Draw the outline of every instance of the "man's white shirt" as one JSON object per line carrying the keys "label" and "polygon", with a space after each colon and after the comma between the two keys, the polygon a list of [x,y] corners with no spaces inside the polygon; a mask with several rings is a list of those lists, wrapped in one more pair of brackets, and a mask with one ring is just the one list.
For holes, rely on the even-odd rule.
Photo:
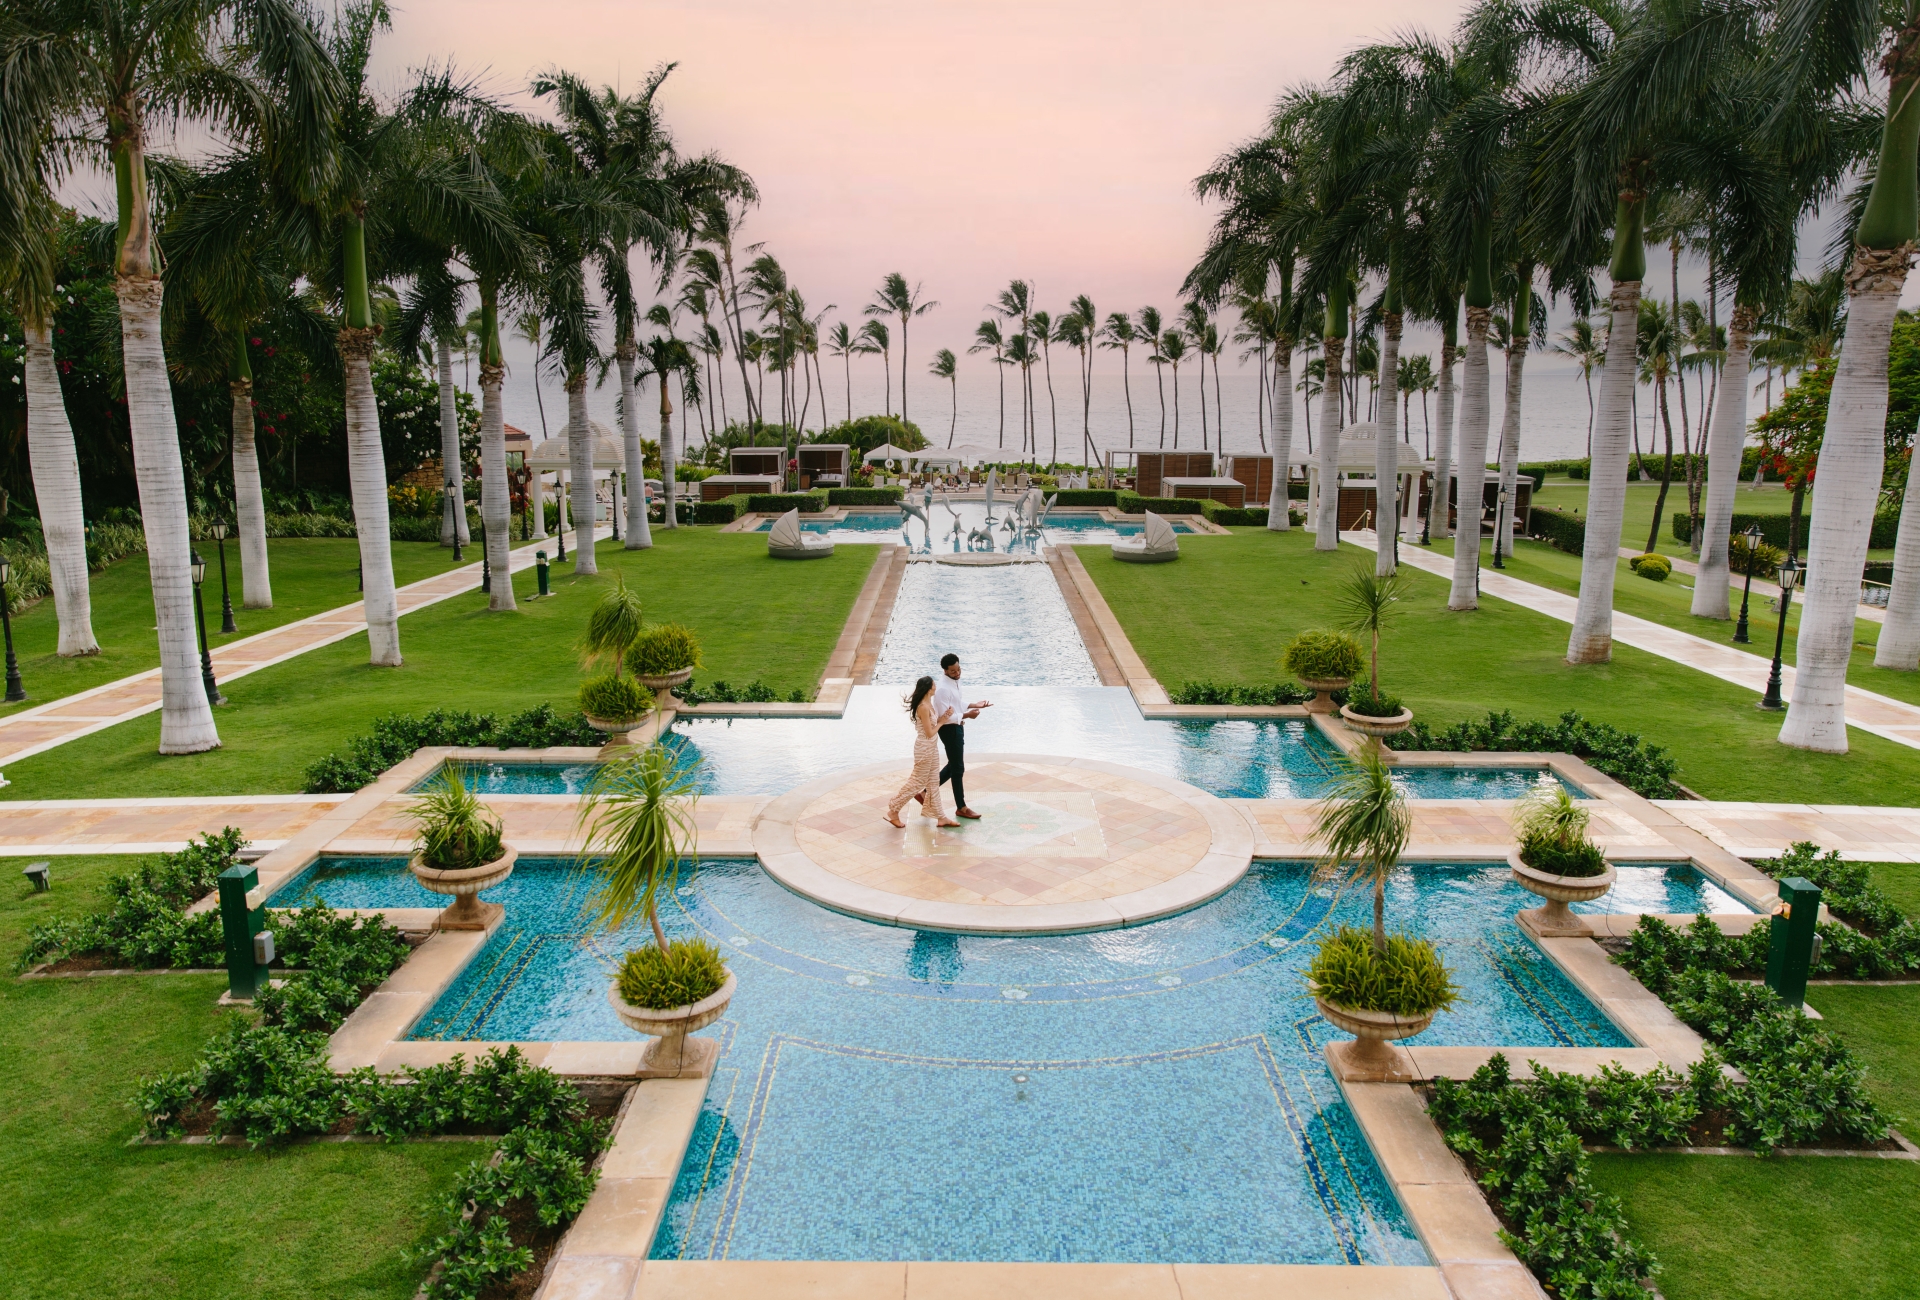
{"label": "man's white shirt", "polygon": [[945,722],[955,724],[961,723],[967,708],[961,682],[942,672],[936,679],[934,694],[934,715],[938,722],[950,708],[954,716]]}

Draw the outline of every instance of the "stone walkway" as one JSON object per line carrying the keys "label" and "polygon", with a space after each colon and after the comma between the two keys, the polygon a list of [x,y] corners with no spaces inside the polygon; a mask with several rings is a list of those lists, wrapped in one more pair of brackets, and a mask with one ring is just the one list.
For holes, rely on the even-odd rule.
{"label": "stone walkway", "polygon": [[[1615,610],[1612,621],[1614,640],[1752,690],[1757,698],[1764,694],[1771,660]],[[1845,690],[1848,725],[1909,747],[1920,748],[1920,708],[1850,685]],[[1480,585],[1482,595],[1499,598],[1571,625],[1577,609],[1577,598],[1520,580],[1482,566]],[[1452,579],[1453,558],[1404,542],[1399,550],[1400,562],[1448,580]],[[1342,532],[1342,539],[1368,550],[1376,549],[1375,535],[1369,532]],[[1795,669],[1783,666],[1783,696],[1791,695]]]}
{"label": "stone walkway", "polygon": [[[161,708],[161,670],[157,667],[11,715],[0,721],[0,767]],[[365,631],[363,603],[357,602],[212,649],[211,655],[216,679],[222,684]],[[399,611],[402,616],[479,587],[483,566],[476,562],[397,589]],[[510,551],[510,570],[517,573],[535,565],[537,545],[530,543]],[[600,529],[598,537],[610,536],[610,529]]]}

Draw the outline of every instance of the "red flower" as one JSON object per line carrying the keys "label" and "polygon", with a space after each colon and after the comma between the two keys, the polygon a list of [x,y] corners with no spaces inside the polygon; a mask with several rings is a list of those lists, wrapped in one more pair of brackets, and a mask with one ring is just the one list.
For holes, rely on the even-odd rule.
{"label": "red flower", "polygon": [[272,434],[276,432],[274,426],[266,426],[265,432]]}
{"label": "red flower", "polygon": [[266,348],[266,355],[270,358],[277,355],[277,348],[271,346]]}
{"label": "red flower", "polygon": [[58,362],[61,373],[66,374],[71,374],[73,367],[73,363],[69,360],[62,360]]}
{"label": "red flower", "polygon": [[252,337],[248,340],[251,346],[258,347],[262,345],[262,339],[258,337]]}

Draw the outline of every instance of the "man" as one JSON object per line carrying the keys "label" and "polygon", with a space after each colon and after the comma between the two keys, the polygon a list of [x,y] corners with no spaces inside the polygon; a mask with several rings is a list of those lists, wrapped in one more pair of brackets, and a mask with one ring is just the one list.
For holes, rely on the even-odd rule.
{"label": "man", "polygon": [[956,721],[939,727],[939,733],[948,761],[939,774],[940,784],[951,782],[957,817],[973,820],[981,816],[967,806],[964,791],[964,721],[978,716],[981,710],[991,706],[989,701],[966,702],[960,689],[961,667],[957,654],[948,653],[939,661],[943,674],[936,682],[933,710],[936,718],[952,708]]}

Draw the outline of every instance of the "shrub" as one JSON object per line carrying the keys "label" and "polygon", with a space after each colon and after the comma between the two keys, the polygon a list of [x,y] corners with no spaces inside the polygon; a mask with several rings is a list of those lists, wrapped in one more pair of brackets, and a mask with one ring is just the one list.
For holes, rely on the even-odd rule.
{"label": "shrub", "polygon": [[1570,554],[1580,555],[1584,553],[1585,521],[1579,518],[1548,507],[1536,507],[1528,513],[1532,534],[1554,548]]}
{"label": "shrub", "polygon": [[1538,721],[1516,722],[1509,711],[1490,712],[1484,722],[1459,722],[1437,733],[1418,720],[1395,740],[1394,747],[1401,751],[1447,751],[1556,752],[1573,754],[1647,799],[1674,798],[1680,793],[1673,779],[1680,766],[1661,747],[1644,742],[1636,733],[1624,732],[1609,724],[1586,721],[1577,711],[1568,710],[1554,723]]}
{"label": "shrub", "polygon": [[826,509],[826,493],[822,491],[805,493],[768,494],[760,493],[746,495],[744,512],[782,514],[797,508],[803,513],[817,513]]}
{"label": "shrub", "polygon": [[698,501],[683,503],[683,507],[690,515],[690,522],[703,525],[725,525],[733,522],[745,512],[746,495],[734,495],[714,501]]}
{"label": "shrub", "polygon": [[1354,713],[1367,718],[1391,718],[1397,716],[1406,707],[1400,698],[1391,694],[1374,692],[1369,681],[1362,681],[1354,684],[1345,691],[1344,705]]}
{"label": "shrub", "polygon": [[409,804],[408,816],[419,829],[415,850],[425,866],[442,870],[470,870],[497,860],[504,854],[502,822],[466,784],[459,764],[446,764]]}
{"label": "shrub", "polygon": [[1344,926],[1323,938],[1307,973],[1318,997],[1347,1007],[1417,1018],[1451,1007],[1461,995],[1431,942],[1404,935],[1388,935],[1385,955],[1375,954],[1370,931]]}
{"label": "shrub", "polygon": [[1138,514],[1150,511],[1160,515],[1193,514],[1204,514],[1206,503],[1200,499],[1186,498],[1144,497],[1132,491],[1118,491],[1116,495],[1116,507],[1121,513]]}
{"label": "shrub", "polygon": [[1734,532],[1729,539],[1729,568],[1733,575],[1744,577],[1751,559],[1754,577],[1763,581],[1773,578],[1785,557],[1785,551],[1763,540],[1750,548],[1745,532]]}
{"label": "shrub", "polygon": [[629,649],[626,662],[630,670],[641,676],[663,676],[685,669],[699,666],[701,658],[697,637],[691,630],[673,622],[646,627]]}
{"label": "shrub", "polygon": [[1356,640],[1342,633],[1318,630],[1308,630],[1296,635],[1288,645],[1282,657],[1282,665],[1296,677],[1307,680],[1351,680],[1359,675],[1365,664],[1364,650]]}
{"label": "shrub", "polygon": [[[723,680],[717,679],[705,688],[697,687],[695,679],[690,678],[686,684],[676,690],[676,695],[689,704],[712,702],[739,703],[759,703],[774,702],[779,698],[774,689],[758,679],[742,687],[735,687]],[[795,687],[787,694],[786,703],[807,703],[805,692]]]}
{"label": "shrub", "polygon": [[584,715],[607,722],[619,722],[643,718],[654,706],[653,693],[631,677],[606,675],[585,681],[578,690],[577,702]]}
{"label": "shrub", "polygon": [[1222,685],[1209,681],[1187,681],[1170,693],[1170,701],[1175,704],[1196,705],[1273,706],[1305,703],[1313,698],[1315,693],[1292,682],[1280,682],[1263,685]]}
{"label": "shrub", "polygon": [[[1784,550],[1789,546],[1790,514],[1759,514],[1735,513],[1730,519],[1730,534],[1737,535],[1743,533],[1750,527],[1758,527],[1766,543]],[[1890,548],[1894,545],[1898,526],[1898,514],[1883,511],[1875,514],[1870,534],[1870,546],[1876,548]],[[1671,515],[1671,527],[1676,541],[1691,542],[1691,517],[1682,511]],[[1804,556],[1810,532],[1811,515],[1803,512],[1799,534],[1799,552]]]}
{"label": "shrub", "polygon": [[1210,522],[1224,527],[1245,526],[1256,526],[1263,527],[1268,523],[1269,511],[1264,505],[1239,508],[1228,506],[1222,502],[1203,501],[1202,514]]}
{"label": "shrub", "polygon": [[1873,882],[1870,870],[1864,864],[1844,862],[1837,850],[1821,855],[1818,845],[1805,841],[1794,842],[1782,857],[1757,861],[1754,865],[1777,880],[1796,875],[1808,880],[1823,891],[1823,899],[1831,912],[1870,934],[1887,936],[1914,926],[1890,897]]}
{"label": "shrub", "polygon": [[1119,493],[1112,489],[1070,489],[1057,492],[1056,506],[1082,508],[1117,507]]}
{"label": "shrub", "polygon": [[358,790],[421,748],[433,746],[531,748],[601,745],[603,739],[578,714],[562,715],[545,702],[501,722],[494,715],[436,709],[424,715],[389,714],[376,719],[370,734],[354,739],[346,756],[331,752],[306,769],[305,788],[308,793],[343,793]]}
{"label": "shrub", "polygon": [[686,939],[673,942],[665,951],[650,945],[627,952],[620,965],[616,981],[622,998],[632,1005],[657,1010],[674,1008],[697,1002],[717,992],[728,976],[718,948],[704,939]]}
{"label": "shrub", "polygon": [[853,487],[828,489],[826,493],[827,504],[835,506],[887,506],[899,504],[903,494],[902,488],[890,486],[878,488],[861,488]]}
{"label": "shrub", "polygon": [[881,446],[889,444],[907,451],[919,451],[927,448],[929,443],[917,424],[889,415],[868,415],[835,424],[816,435],[806,438],[807,442],[848,445],[855,460],[859,461],[868,452]]}
{"label": "shrub", "polygon": [[1665,557],[1656,553],[1647,553],[1635,557],[1629,561],[1629,568],[1639,576],[1657,582],[1663,582],[1670,576],[1672,569],[1671,561]]}
{"label": "shrub", "polygon": [[69,956],[97,956],[113,964],[137,968],[168,967],[183,968],[220,966],[224,959],[224,944],[218,912],[210,910],[189,916],[183,910],[215,889],[218,875],[233,864],[246,842],[240,830],[229,826],[218,833],[203,834],[179,852],[167,854],[106,881],[107,909],[80,917],[33,924],[16,969]]}
{"label": "shrub", "polygon": [[626,586],[624,576],[616,575],[616,585],[604,593],[591,612],[581,646],[582,657],[590,665],[610,661],[617,676],[625,652],[640,638],[644,623],[642,602],[638,593]]}
{"label": "shrub", "polygon": [[1604,874],[1608,867],[1602,850],[1587,837],[1591,811],[1556,782],[1552,787],[1537,787],[1517,806],[1514,824],[1520,843],[1519,856],[1525,865],[1548,874],[1576,877],[1592,877]]}

